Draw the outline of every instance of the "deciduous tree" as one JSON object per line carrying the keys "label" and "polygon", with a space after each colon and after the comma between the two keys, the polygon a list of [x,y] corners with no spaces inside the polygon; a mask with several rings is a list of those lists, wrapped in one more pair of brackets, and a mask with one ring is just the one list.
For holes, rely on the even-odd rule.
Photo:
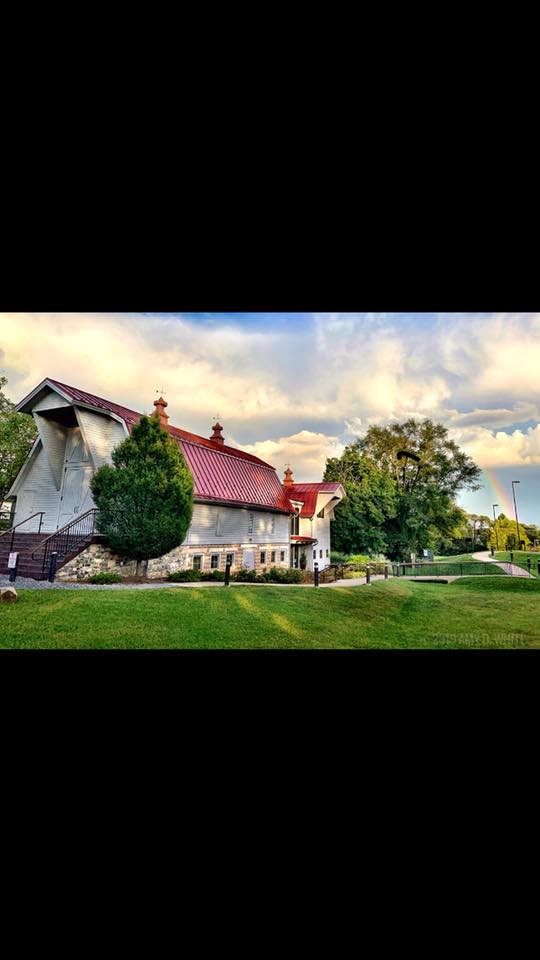
{"label": "deciduous tree", "polygon": [[347,447],[340,458],[331,458],[327,460],[324,478],[325,482],[341,482],[347,495],[336,508],[334,521],[332,525],[332,544],[336,551],[342,551],[346,554],[384,552],[387,547],[385,525],[388,519],[395,516],[397,503],[395,484],[390,476],[376,467],[361,451],[358,442]]}
{"label": "deciduous tree", "polygon": [[337,479],[344,483],[348,497],[336,509],[333,537],[337,549],[353,551],[385,549],[392,559],[402,559],[425,548],[436,549],[441,540],[450,538],[457,524],[463,520],[463,511],[456,505],[455,496],[464,489],[479,489],[481,470],[449,437],[445,427],[430,420],[418,421],[410,419],[387,427],[371,426],[365,436],[347,448],[341,458],[328,461],[325,479]]}
{"label": "deciduous tree", "polygon": [[36,436],[36,428],[32,417],[24,414],[17,413],[14,405],[6,396],[3,389],[8,381],[5,377],[0,377],[0,512],[2,504],[26,459]]}

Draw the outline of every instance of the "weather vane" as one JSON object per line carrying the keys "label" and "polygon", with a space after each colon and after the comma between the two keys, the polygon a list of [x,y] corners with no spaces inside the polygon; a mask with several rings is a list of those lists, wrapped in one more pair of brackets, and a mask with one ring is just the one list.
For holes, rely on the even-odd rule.
{"label": "weather vane", "polygon": [[160,391],[159,389],[156,390],[156,394],[161,394],[159,395],[163,396],[164,390],[163,386]]}

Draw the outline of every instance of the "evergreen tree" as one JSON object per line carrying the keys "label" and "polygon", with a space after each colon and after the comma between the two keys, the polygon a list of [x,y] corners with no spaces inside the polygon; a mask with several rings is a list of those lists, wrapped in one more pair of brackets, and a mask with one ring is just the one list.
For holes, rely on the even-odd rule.
{"label": "evergreen tree", "polygon": [[144,416],[132,429],[131,436],[116,447],[112,454],[113,466],[105,465],[96,472],[91,481],[92,494],[99,511],[97,529],[106,536],[111,549],[123,556],[145,561],[166,554],[184,541],[191,520],[193,500],[193,479],[179,446],[154,418]]}

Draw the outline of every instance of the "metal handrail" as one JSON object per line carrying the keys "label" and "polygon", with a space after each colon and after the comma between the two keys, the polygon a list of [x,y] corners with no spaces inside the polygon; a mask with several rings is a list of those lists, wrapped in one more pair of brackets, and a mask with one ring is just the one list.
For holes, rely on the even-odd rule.
{"label": "metal handrail", "polygon": [[[93,508],[63,526],[41,543],[32,554],[32,559],[37,560],[42,559],[42,571],[46,568],[47,561],[53,552],[57,553],[57,560],[61,559],[73,550],[74,543],[79,544],[91,539],[94,534],[96,517],[98,512],[97,508]],[[41,550],[43,550],[43,557],[40,556]]]}
{"label": "metal handrail", "polygon": [[0,538],[7,535],[8,533],[12,534],[10,546],[10,550],[12,550],[14,544],[15,530],[19,527],[26,523],[37,516],[40,516],[40,521],[38,531],[38,535],[41,531],[41,528],[43,520],[43,516],[45,515],[45,511],[39,511],[21,521],[5,531],[0,532]]}

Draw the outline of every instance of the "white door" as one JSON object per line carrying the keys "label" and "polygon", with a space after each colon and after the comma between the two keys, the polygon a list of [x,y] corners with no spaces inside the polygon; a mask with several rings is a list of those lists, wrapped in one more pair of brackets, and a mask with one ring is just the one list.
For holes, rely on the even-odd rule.
{"label": "white door", "polygon": [[58,518],[58,527],[62,527],[73,520],[80,514],[91,508],[92,504],[89,489],[89,485],[92,474],[92,469],[87,449],[79,427],[69,430],[67,441]]}
{"label": "white door", "polygon": [[60,505],[58,526],[61,527],[73,520],[78,515],[89,509],[88,504],[89,485],[92,473],[91,465],[87,464],[70,464],[65,468],[62,493]]}
{"label": "white door", "polygon": [[246,549],[243,553],[243,564],[246,569],[251,570],[255,568],[255,549]]}

